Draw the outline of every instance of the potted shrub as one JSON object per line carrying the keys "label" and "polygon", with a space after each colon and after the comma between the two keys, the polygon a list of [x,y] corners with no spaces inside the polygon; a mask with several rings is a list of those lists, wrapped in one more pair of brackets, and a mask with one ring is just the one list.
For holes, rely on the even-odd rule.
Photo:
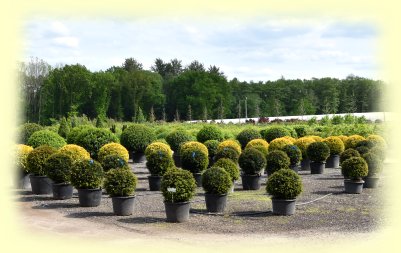
{"label": "potted shrub", "polygon": [[358,142],[363,141],[361,140],[365,140],[365,138],[359,135],[352,135],[350,136],[346,139],[344,143],[345,147],[345,149],[353,148],[355,149]]}
{"label": "potted shrub", "polygon": [[95,161],[92,159],[86,159],[76,162],[72,168],[71,175],[71,182],[74,187],[78,190],[79,202],[81,207],[95,207],[100,205],[102,195],[102,191],[101,186],[102,186],[104,173],[102,167],[99,162]]}
{"label": "potted shrub", "polygon": [[343,152],[340,154],[340,165],[346,160],[352,157],[360,157],[360,155],[358,151],[354,149],[350,148],[348,149],[347,149]]}
{"label": "potted shrub", "polygon": [[90,157],[90,154],[82,147],[74,144],[68,144],[59,149],[59,152],[70,156],[73,160],[74,163],[80,160],[87,159],[91,158]]}
{"label": "potted shrub", "polygon": [[166,140],[169,145],[174,152],[173,157],[175,164],[177,167],[181,167],[181,161],[179,151],[180,146],[184,143],[189,141],[193,141],[194,137],[185,131],[181,130],[177,130],[170,133],[166,136]]}
{"label": "potted shrub", "polygon": [[18,135],[19,143],[22,144],[27,144],[29,138],[34,132],[38,131],[43,130],[43,127],[38,124],[34,123],[24,123],[18,127]]}
{"label": "potted shrub", "polygon": [[275,138],[272,142],[269,143],[269,152],[276,150],[281,150],[287,145],[293,145],[293,143],[292,139],[285,137]]}
{"label": "potted shrub", "polygon": [[364,180],[363,188],[376,188],[379,180],[379,173],[381,172],[383,165],[383,163],[378,155],[374,153],[370,152],[366,153],[362,157],[366,162],[368,166],[368,175],[362,179]]}
{"label": "potted shrub", "polygon": [[223,134],[220,128],[216,126],[212,125],[206,125],[198,132],[196,137],[198,142],[204,143],[209,140],[213,140],[222,141],[223,139]]}
{"label": "potted shrub", "polygon": [[239,179],[240,173],[239,169],[237,164],[232,161],[231,159],[225,158],[221,158],[215,162],[214,166],[222,168],[226,170],[229,174],[231,178],[232,184],[233,182],[232,187],[230,191],[233,192],[234,190],[235,181]]}
{"label": "potted shrub", "polygon": [[260,187],[260,183],[261,173],[266,166],[266,159],[264,155],[258,150],[254,148],[250,148],[245,150],[240,156],[238,161],[243,174],[241,175],[243,188],[245,190],[258,190]]}
{"label": "potted shrub", "polygon": [[29,146],[22,144],[17,144],[15,148],[16,167],[15,183],[16,188],[25,189],[29,189],[30,185],[28,168],[27,167],[27,158],[28,154],[34,149],[30,146]]}
{"label": "potted shrub", "polygon": [[157,152],[153,152],[148,155],[147,157],[147,161],[146,166],[149,171],[151,175],[149,177],[148,175],[149,187],[150,191],[160,191],[161,183],[161,179],[163,175],[169,168],[173,168],[174,166],[174,161],[170,153],[166,151],[162,150],[158,150]]}
{"label": "potted shrub", "polygon": [[209,155],[209,167],[213,166],[213,165],[215,161],[215,156],[217,153],[217,148],[219,144],[219,141],[215,140],[209,140],[203,143],[207,147]]}
{"label": "potted shrub", "polygon": [[276,151],[269,152],[269,153],[266,157],[266,168],[268,176],[272,175],[275,172],[281,169],[288,169],[290,165],[290,159],[287,154],[283,151],[279,150],[274,150]]}
{"label": "potted shrub", "polygon": [[266,192],[272,196],[272,204],[273,214],[282,215],[293,215],[295,212],[295,206],[296,198],[302,191],[302,181],[299,175],[295,172],[289,169],[281,169],[272,174],[268,179],[266,185]]}
{"label": "potted shrub", "polygon": [[127,127],[121,134],[120,143],[129,151],[134,163],[139,163],[145,161],[145,157],[144,152],[147,146],[156,140],[156,136],[154,132],[151,128],[144,125],[134,124]]}
{"label": "potted shrub", "polygon": [[323,174],[325,166],[326,160],[329,156],[330,154],[330,150],[328,146],[323,142],[314,142],[309,145],[307,149],[307,154],[311,161],[310,163],[311,173],[312,174]]}
{"label": "potted shrub", "polygon": [[240,132],[236,137],[239,142],[240,142],[241,146],[242,149],[246,149],[245,148],[249,142],[255,139],[261,139],[262,137],[258,130],[253,128],[248,128],[250,129],[245,129]]}
{"label": "potted shrub", "polygon": [[129,158],[129,154],[127,149],[123,146],[121,144],[112,142],[104,145],[99,149],[98,156],[98,160],[101,164],[105,156],[110,155],[117,155],[123,159],[127,162],[128,162]]}
{"label": "potted shrub", "polygon": [[207,147],[203,144],[199,142],[193,142],[187,142],[181,145],[180,150],[182,168],[191,172],[195,179],[198,187],[201,187],[202,184],[201,177],[202,172],[207,168],[209,160],[208,157],[208,152]]}
{"label": "potted shrub", "polygon": [[225,147],[221,149],[218,149],[216,154],[214,158],[216,161],[220,159],[225,158],[232,160],[234,163],[238,163],[238,161],[240,154],[237,150],[229,146]]}
{"label": "potted shrub", "polygon": [[130,169],[128,164],[126,160],[120,156],[118,155],[112,154],[110,155],[106,155],[102,160],[101,165],[103,169],[104,172],[106,172],[112,169],[122,168],[129,169]]}
{"label": "potted shrub", "polygon": [[92,129],[96,128],[92,125],[79,125],[81,126],[73,127],[67,135],[67,137],[66,139],[68,144],[78,144],[79,135],[84,131],[87,129]]}
{"label": "potted shrub", "polygon": [[203,173],[202,180],[202,186],[205,191],[205,199],[207,210],[208,212],[219,213],[223,212],[225,208],[227,200],[227,193],[232,185],[232,180],[230,175],[225,169],[218,167],[214,166],[208,169]]}
{"label": "potted shrub", "polygon": [[261,152],[266,156],[268,154],[269,150],[268,151],[269,146],[268,142],[263,139],[254,139],[250,141],[249,141],[246,146],[245,149],[248,148],[255,148],[259,150]]}
{"label": "potted shrub", "polygon": [[290,136],[291,134],[288,129],[287,129],[283,127],[278,127],[274,126],[263,130],[261,132],[262,137],[269,143],[271,143],[274,139],[279,138],[286,136]]}
{"label": "potted shrub", "polygon": [[365,160],[361,157],[351,157],[343,162],[342,165],[342,170],[346,179],[344,181],[345,192],[354,194],[358,194],[362,192],[364,180],[363,182],[362,178],[367,176],[368,174],[368,166]]}
{"label": "potted shrub", "polygon": [[53,181],[52,188],[53,194],[53,198],[59,200],[69,199],[72,198],[73,192],[73,188],[70,182],[71,178],[71,170],[73,163],[73,159],[69,155],[62,153],[58,152],[50,156],[46,161],[44,165],[45,172],[48,177]]}
{"label": "potted shrub", "polygon": [[87,150],[90,154],[91,158],[98,159],[98,157],[99,149],[106,144],[113,142],[117,142],[118,141],[116,136],[108,129],[91,128],[87,128],[87,129],[82,130],[78,136],[76,144],[82,147]]}
{"label": "potted shrub", "polygon": [[130,170],[126,169],[116,168],[118,169],[112,169],[105,173],[104,187],[106,191],[112,199],[113,210],[114,214],[121,216],[127,216],[132,214],[133,212],[134,201],[135,197],[134,193],[136,188],[137,182],[137,177]]}
{"label": "potted shrub", "polygon": [[302,155],[301,166],[301,170],[310,170],[310,160],[307,155],[307,153],[306,151],[309,145],[315,141],[313,138],[305,136],[298,139],[294,142],[294,146],[295,144],[301,151]]}
{"label": "potted shrub", "polygon": [[162,142],[162,140],[158,140],[158,141],[153,142],[147,146],[144,153],[145,153],[146,160],[150,154],[151,155],[153,153],[157,153],[158,151],[162,151],[168,153],[169,157],[173,155],[173,152],[169,145],[166,143]]}
{"label": "potted shrub", "polygon": [[31,187],[33,194],[52,194],[52,182],[46,175],[44,166],[47,158],[58,151],[55,148],[45,145],[44,146],[40,146],[34,149],[28,154],[27,159],[27,165],[28,171],[31,175],[30,176]]}
{"label": "potted shrub", "polygon": [[335,136],[331,136],[324,139],[323,142],[326,143],[330,150],[330,155],[327,160],[326,163],[326,167],[331,168],[339,168],[340,161],[339,160],[340,155],[344,150],[344,144],[341,139]]}
{"label": "potted shrub", "polygon": [[180,169],[170,169],[163,175],[161,183],[161,190],[164,198],[164,202],[167,219],[168,222],[183,222],[188,220],[189,218],[190,203],[189,200],[193,198],[194,194],[195,194],[196,184],[195,180],[192,174],[188,171]]}
{"label": "potted shrub", "polygon": [[34,132],[28,139],[27,145],[31,146],[34,148],[44,145],[50,146],[58,149],[67,144],[64,139],[63,137],[52,131],[48,130],[42,130]]}
{"label": "potted shrub", "polygon": [[302,154],[300,149],[295,145],[286,145],[285,147],[284,145],[283,151],[286,153],[290,160],[290,163],[289,168],[298,173],[299,168],[299,164],[302,158]]}

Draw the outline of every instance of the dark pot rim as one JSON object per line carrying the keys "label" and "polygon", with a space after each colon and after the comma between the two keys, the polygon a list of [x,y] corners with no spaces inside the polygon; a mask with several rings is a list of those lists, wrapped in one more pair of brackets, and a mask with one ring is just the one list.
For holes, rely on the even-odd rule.
{"label": "dark pot rim", "polygon": [[312,163],[319,164],[326,164],[326,161],[311,161],[313,160],[309,161]]}
{"label": "dark pot rim", "polygon": [[71,183],[63,182],[61,183],[53,183],[53,185],[58,186],[64,186],[71,185]]}
{"label": "dark pot rim", "polygon": [[160,175],[149,175],[148,178],[162,178],[162,176]]}
{"label": "dark pot rim", "polygon": [[295,199],[280,199],[273,197],[271,197],[271,200],[283,202],[292,202],[296,201],[296,197]]}
{"label": "dark pot rim", "polygon": [[82,190],[85,191],[100,191],[103,189],[101,188],[77,188],[77,190],[82,191]]}
{"label": "dark pot rim", "polygon": [[33,174],[29,174],[29,177],[43,178],[49,178],[45,175],[39,175]]}
{"label": "dark pot rim", "polygon": [[[229,193],[224,194],[220,194],[208,193],[203,194],[206,196],[208,195],[209,196],[217,196],[221,197],[229,195],[227,194]],[[229,188],[228,190],[230,190]]]}
{"label": "dark pot rim", "polygon": [[354,180],[356,179],[344,179],[344,182],[348,183],[359,184],[363,184],[364,182],[364,180],[360,179]]}
{"label": "dark pot rim", "polygon": [[182,205],[190,203],[190,201],[178,202],[171,202],[164,201],[163,200],[164,204],[178,205]]}
{"label": "dark pot rim", "polygon": [[131,195],[127,196],[110,196],[113,200],[113,198],[118,199],[131,199],[136,197],[136,195]]}

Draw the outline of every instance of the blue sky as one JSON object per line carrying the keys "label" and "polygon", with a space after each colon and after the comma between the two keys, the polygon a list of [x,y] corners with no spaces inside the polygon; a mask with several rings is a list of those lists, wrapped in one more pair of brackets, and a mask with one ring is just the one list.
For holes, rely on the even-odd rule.
{"label": "blue sky", "polygon": [[68,18],[52,19],[39,18],[27,21],[23,28],[23,60],[27,61],[31,57],[37,57],[46,61],[52,65],[81,63],[92,71],[105,70],[113,65],[120,66],[126,58],[133,57],[143,64],[145,69],[149,69],[157,57],[167,61],[174,58],[181,60],[184,66],[196,59],[206,66],[217,65],[229,79],[236,77],[240,80],[257,81],[275,80],[283,76],[288,79],[294,78],[309,79],[313,77],[331,77],[344,78],[350,74],[376,79],[380,79],[380,66],[377,59],[379,47],[379,31],[372,24],[357,20],[347,21],[339,21],[335,19],[257,18],[243,20],[231,18],[221,18],[203,19],[172,17],[168,18],[148,18],[126,19],[120,18],[88,19]]}

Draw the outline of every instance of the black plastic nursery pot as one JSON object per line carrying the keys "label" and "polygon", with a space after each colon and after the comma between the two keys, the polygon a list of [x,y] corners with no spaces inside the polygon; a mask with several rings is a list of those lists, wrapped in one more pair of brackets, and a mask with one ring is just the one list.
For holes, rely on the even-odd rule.
{"label": "black plastic nursery pot", "polygon": [[30,178],[30,174],[23,171],[21,171],[17,173],[15,180],[15,188],[20,189],[30,189],[31,187]]}
{"label": "black plastic nursery pot", "polygon": [[99,206],[101,201],[102,195],[102,189],[78,189],[78,191],[79,203],[81,207],[94,207]]}
{"label": "black plastic nursery pot", "polygon": [[177,154],[173,153],[173,159],[176,167],[181,168],[182,165],[181,160],[181,156]]}
{"label": "black plastic nursery pot", "polygon": [[32,191],[32,193],[37,195],[52,194],[52,180],[46,176],[40,176],[30,175],[30,180]]}
{"label": "black plastic nursery pot", "polygon": [[144,153],[142,152],[131,152],[130,154],[131,160],[132,158],[133,163],[142,163],[146,161],[146,157]]}
{"label": "black plastic nursery pot", "polygon": [[58,184],[53,183],[52,186],[53,194],[53,198],[57,200],[60,200],[71,199],[73,195],[73,188],[71,184],[63,183],[56,183]]}
{"label": "black plastic nursery pot", "polygon": [[355,180],[346,179],[345,181],[344,179],[344,184],[345,192],[347,193],[354,194],[358,194],[362,193],[363,186],[364,182],[363,180],[353,181]]}
{"label": "black plastic nursery pot", "polygon": [[291,164],[289,167],[290,169],[297,173],[298,173],[298,172],[300,168],[299,164]]}
{"label": "black plastic nursery pot", "polygon": [[189,218],[190,203],[189,201],[187,202],[183,202],[173,203],[165,202],[164,201],[167,220],[169,222],[184,222],[188,220]]}
{"label": "black plastic nursery pot", "polygon": [[310,165],[311,174],[323,174],[324,172],[325,166],[325,162],[316,162],[312,161],[311,160]]}
{"label": "black plastic nursery pot", "polygon": [[379,178],[377,177],[367,177],[363,178],[364,181],[363,188],[377,188],[379,180]]}
{"label": "black plastic nursery pot", "polygon": [[195,179],[197,187],[202,187],[202,174],[200,173],[192,173]]}
{"label": "black plastic nursery pot", "polygon": [[259,190],[261,185],[260,178],[262,177],[259,175],[247,175],[243,174],[242,176],[241,174],[243,190]]}
{"label": "black plastic nursery pot", "polygon": [[123,197],[112,197],[112,201],[113,209],[114,214],[120,216],[127,216],[132,215],[134,208],[134,204],[135,196],[125,196]]}
{"label": "black plastic nursery pot", "polygon": [[278,215],[286,215],[284,216],[293,215],[295,212],[295,199],[290,200],[284,199],[278,199],[272,198],[272,206],[273,214]]}
{"label": "black plastic nursery pot", "polygon": [[332,168],[336,169],[340,167],[340,157],[337,153],[337,155],[330,155],[326,161],[326,168]]}
{"label": "black plastic nursery pot", "polygon": [[206,192],[205,197],[206,207],[208,212],[215,213],[220,213],[224,212],[226,206],[227,200],[227,194],[222,195],[214,194],[207,194]]}
{"label": "black plastic nursery pot", "polygon": [[303,158],[303,160],[301,162],[301,170],[310,170],[310,159],[308,158]]}
{"label": "black plastic nursery pot", "polygon": [[148,177],[149,187],[150,191],[160,191],[161,187],[161,180],[162,176],[155,175],[151,175],[149,176]]}

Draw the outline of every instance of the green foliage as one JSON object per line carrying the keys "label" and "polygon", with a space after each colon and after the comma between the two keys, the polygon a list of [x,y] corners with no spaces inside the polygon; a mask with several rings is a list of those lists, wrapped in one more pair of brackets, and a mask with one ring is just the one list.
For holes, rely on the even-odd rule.
{"label": "green foliage", "polygon": [[359,180],[368,175],[368,165],[365,160],[361,157],[352,157],[342,162],[341,166],[344,177],[349,178],[353,180]]}
{"label": "green foliage", "polygon": [[340,155],[340,165],[346,160],[352,157],[360,157],[360,153],[357,150],[350,148],[348,149],[347,149],[342,153]]}
{"label": "green foliage", "polygon": [[[161,189],[165,202],[175,203],[182,202],[186,202],[193,198],[195,194],[196,187],[196,183],[194,178],[192,174],[188,171],[181,169],[169,169],[163,176],[161,182]],[[168,189],[170,188],[174,188],[177,190],[174,192],[169,192]]]}
{"label": "green foliage", "polygon": [[23,144],[27,144],[29,138],[34,132],[38,131],[43,130],[43,127],[38,124],[34,123],[25,123],[18,128],[18,135],[19,143]]}
{"label": "green foliage", "polygon": [[213,166],[205,171],[202,175],[202,186],[206,193],[211,194],[216,194],[220,195],[227,194],[228,190],[230,189],[233,183],[230,175],[224,168],[216,167],[218,166]]}
{"label": "green foliage", "polygon": [[192,136],[185,131],[181,130],[177,130],[170,133],[166,136],[166,140],[169,145],[174,152],[178,152],[181,144],[186,142],[194,140],[193,136]]}
{"label": "green foliage", "polygon": [[324,162],[328,158],[330,154],[330,150],[327,144],[323,142],[318,141],[318,142],[311,143],[308,147],[306,153],[307,151],[307,156],[309,157],[311,161],[318,162]]}
{"label": "green foliage", "polygon": [[273,174],[275,172],[282,169],[288,169],[290,165],[291,161],[287,154],[283,151],[279,150],[274,150],[276,151],[269,152],[269,153],[266,157],[266,169],[269,176]]}
{"label": "green foliage", "polygon": [[269,150],[269,144],[263,139],[254,139],[250,141],[249,141],[245,148],[245,149],[250,148],[255,148],[261,152],[266,156],[268,154]]}
{"label": "green foliage", "polygon": [[62,153],[58,152],[50,156],[46,161],[44,165],[45,174],[56,183],[68,183],[70,182],[71,172],[71,168],[73,164],[73,160],[69,155]]}
{"label": "green foliage", "polygon": [[281,150],[284,151],[286,153],[290,160],[290,164],[292,165],[296,165],[297,164],[301,161],[302,157],[302,153],[300,149],[295,145],[287,145]]}
{"label": "green foliage", "polygon": [[383,162],[379,156],[374,153],[370,152],[367,153],[362,156],[362,157],[366,162],[368,166],[368,177],[372,177],[377,175],[381,171],[383,166]]}
{"label": "green foliage", "polygon": [[35,132],[30,136],[28,140],[27,145],[31,146],[34,148],[44,145],[47,145],[56,148],[60,148],[66,144],[65,140],[59,135],[57,133],[47,130],[41,130]]}
{"label": "green foliage", "polygon": [[282,127],[274,126],[276,127],[271,127],[261,131],[261,134],[264,139],[269,143],[274,139],[286,136],[291,136],[290,132],[286,128]]}
{"label": "green foliage", "polygon": [[308,135],[309,134],[307,126],[301,125],[299,126],[294,126],[293,128],[296,132],[297,136],[300,138]]}
{"label": "green foliage", "polygon": [[330,154],[332,155],[336,155],[341,154],[344,150],[345,149],[343,141],[339,138],[335,136],[330,136],[323,140],[323,142],[327,144],[330,150]]}
{"label": "green foliage", "polygon": [[129,154],[127,149],[125,147],[118,143],[115,143],[111,142],[113,143],[108,143],[104,145],[99,149],[98,156],[98,161],[101,162],[102,162],[103,158],[108,155],[117,155],[122,158],[127,162],[128,162],[129,158]]}
{"label": "green foliage", "polygon": [[137,183],[137,178],[134,173],[129,170],[123,169],[112,169],[105,173],[104,187],[107,193],[112,197],[121,197],[128,196],[132,195],[135,191]]}
{"label": "green foliage", "polygon": [[205,142],[204,141],[204,145],[207,147],[209,154],[210,157],[214,157],[215,156],[217,152],[217,148],[219,144],[219,141],[215,140],[209,140]]}
{"label": "green foliage", "polygon": [[69,121],[68,123],[65,117],[61,117],[63,118],[60,121],[60,125],[58,131],[58,133],[61,137],[66,138],[67,138],[67,136],[70,131],[70,126]]}
{"label": "green foliage", "polygon": [[126,148],[131,152],[139,152],[141,153],[145,151],[146,147],[154,141],[156,140],[156,136],[154,132],[151,128],[144,125],[136,124],[134,124],[129,126],[122,132],[120,141],[122,145]]}
{"label": "green foliage", "polygon": [[75,163],[71,171],[71,182],[74,187],[78,189],[97,189],[101,187],[103,182],[104,173],[102,167],[99,162],[95,161],[91,159],[84,159],[86,160],[81,160]]}
{"label": "green foliage", "polygon": [[223,139],[223,134],[220,128],[216,126],[212,125],[206,125],[198,132],[197,136],[197,140],[202,143],[203,143],[209,140],[213,140],[222,141]]}
{"label": "green foliage", "polygon": [[334,115],[331,119],[332,124],[335,125],[339,125],[343,123],[344,122],[344,118],[340,115]]}
{"label": "green foliage", "polygon": [[89,159],[90,158],[90,154],[84,148],[74,144],[68,144],[59,149],[59,152],[70,156],[73,160],[74,163],[79,160],[85,159]]}
{"label": "green foliage", "polygon": [[352,135],[350,136],[346,139],[344,143],[345,147],[345,149],[352,148],[356,148],[357,144],[361,141],[366,139],[365,138],[359,135]]}
{"label": "green foliage", "polygon": [[87,150],[90,154],[92,158],[97,159],[98,157],[99,149],[106,144],[114,142],[117,142],[118,140],[114,134],[108,129],[89,128],[84,130],[78,135],[77,144],[77,145],[81,146]]}
{"label": "green foliage", "polygon": [[240,142],[242,149],[244,149],[248,143],[250,141],[254,139],[260,139],[261,137],[261,135],[258,130],[253,128],[248,128],[250,129],[245,129],[240,132],[237,136],[236,139]]}
{"label": "green foliage", "polygon": [[381,161],[384,161],[386,157],[386,150],[382,147],[378,146],[371,148],[369,152],[373,153],[377,155]]}
{"label": "green foliage", "polygon": [[127,161],[122,157],[118,155],[114,154],[110,154],[103,157],[102,161],[101,159],[101,164],[104,171],[106,172],[112,169],[123,168],[129,169],[129,167]]}
{"label": "green foliage", "polygon": [[228,172],[230,176],[232,181],[238,180],[240,175],[240,172],[237,164],[232,161],[231,159],[226,158],[222,158],[218,160],[213,164],[213,167],[219,167],[224,169]]}
{"label": "green foliage", "polygon": [[365,146],[359,146],[355,148],[359,153],[361,156],[369,152],[370,151],[369,147]]}
{"label": "green foliage", "polygon": [[194,147],[196,148],[192,148],[182,149],[180,152],[181,158],[182,168],[190,171],[193,173],[200,173],[206,169],[208,165],[209,161],[208,154],[206,153],[201,149]]}
{"label": "green foliage", "polygon": [[244,150],[241,154],[238,161],[240,167],[243,172],[243,174],[250,175],[255,175],[260,173],[266,166],[266,159],[264,155],[258,150],[254,148],[249,148],[245,150]]}
{"label": "green foliage", "polygon": [[236,163],[237,163],[240,155],[237,151],[237,150],[231,147],[227,146],[220,150],[218,150],[215,156],[215,160],[221,159],[222,158],[226,158],[231,160]]}
{"label": "green foliage", "polygon": [[149,171],[151,175],[156,175],[161,176],[169,169],[174,167],[174,161],[171,155],[167,152],[163,150],[159,150],[154,152],[153,152],[148,155],[147,158],[146,166]]}
{"label": "green foliage", "polygon": [[277,171],[268,177],[266,185],[266,189],[267,193],[271,195],[276,199],[295,199],[299,195],[300,195],[303,189],[302,181],[300,176],[295,172],[289,169],[283,169]]}
{"label": "green foliage", "polygon": [[27,157],[27,170],[28,172],[38,176],[42,176],[46,175],[45,166],[46,160],[53,154],[57,152],[58,151],[54,148],[49,146],[43,145],[45,146],[40,146],[36,148],[29,153]]}
{"label": "green foliage", "polygon": [[85,130],[88,129],[95,128],[91,125],[81,125],[76,127],[75,127],[71,129],[69,133],[67,135],[67,143],[70,144],[77,144],[79,139],[78,139],[80,134]]}
{"label": "green foliage", "polygon": [[147,159],[153,153],[157,153],[160,151],[166,152],[169,156],[172,156],[173,152],[170,147],[165,141],[163,143],[162,140],[155,140],[157,141],[153,142],[146,147],[145,152],[144,152]]}
{"label": "green foliage", "polygon": [[142,107],[138,107],[138,109],[136,113],[135,117],[133,121],[136,123],[140,123],[138,124],[146,122],[146,119],[141,108]]}
{"label": "green foliage", "polygon": [[34,149],[32,147],[22,144],[17,144],[15,148],[15,157],[16,161],[15,162],[16,166],[19,170],[25,172],[23,173],[28,173],[27,166],[27,158],[28,154]]}

